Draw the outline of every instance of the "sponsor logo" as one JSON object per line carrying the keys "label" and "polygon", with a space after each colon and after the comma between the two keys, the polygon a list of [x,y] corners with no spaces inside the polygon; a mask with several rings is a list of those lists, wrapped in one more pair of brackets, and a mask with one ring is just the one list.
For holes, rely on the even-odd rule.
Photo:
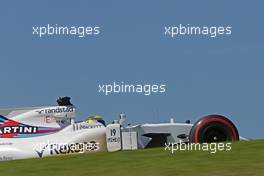
{"label": "sponsor logo", "polygon": [[74,132],[75,131],[87,129],[101,128],[104,127],[103,125],[99,124],[90,125],[88,124],[74,124],[73,127]]}
{"label": "sponsor logo", "polygon": [[14,121],[2,116],[0,116],[0,138],[25,138],[30,137],[39,136],[56,132],[60,130],[60,128],[56,128],[42,127],[32,126],[21,123]]}
{"label": "sponsor logo", "polygon": [[44,123],[50,124],[51,123],[66,124],[67,124],[71,123],[71,119],[73,118],[58,119],[57,119],[52,116],[45,116],[44,119]]}
{"label": "sponsor logo", "polygon": [[119,142],[117,143],[121,142],[121,138],[119,137],[109,137],[111,138],[107,138],[107,142]]}
{"label": "sponsor logo", "polygon": [[58,107],[56,108],[52,108],[46,109],[36,110],[36,111],[39,115],[42,114],[46,114],[61,113],[74,112],[74,107]]}
{"label": "sponsor logo", "polygon": [[65,144],[58,144],[50,143],[43,145],[39,144],[39,146],[36,145],[34,148],[39,157],[42,158],[45,152],[47,151],[47,154],[50,155],[70,154],[77,153],[83,153],[86,151],[96,151],[100,149],[99,145],[100,144],[94,141],[90,141],[92,142],[77,143]]}
{"label": "sponsor logo", "polygon": [[51,116],[45,116],[44,121],[46,123],[52,123],[56,122],[55,118]]}
{"label": "sponsor logo", "polygon": [[37,133],[38,128],[37,127],[27,126],[5,126],[1,128],[0,129],[0,134],[6,134],[21,133],[26,134]]}

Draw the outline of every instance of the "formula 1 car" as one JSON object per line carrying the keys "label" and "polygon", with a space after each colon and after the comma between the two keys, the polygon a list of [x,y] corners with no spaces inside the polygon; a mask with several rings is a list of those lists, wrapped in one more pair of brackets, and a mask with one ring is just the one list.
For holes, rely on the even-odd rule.
{"label": "formula 1 car", "polygon": [[58,106],[21,108],[0,110],[0,161],[30,158],[34,158],[64,154],[82,153],[87,152],[130,150],[164,146],[165,143],[179,143],[183,141],[193,143],[207,143],[227,141],[235,141],[239,140],[239,135],[236,127],[230,120],[223,116],[217,115],[213,115],[207,116],[199,120],[194,124],[190,124],[189,120],[184,123],[174,123],[173,119],[168,123],[153,124],[131,125],[125,126],[125,114],[121,114],[119,121],[116,120],[111,124],[106,125],[102,117],[98,116],[93,116],[82,122],[75,122],[75,107],[70,101],[70,97],[64,97],[57,100]]}

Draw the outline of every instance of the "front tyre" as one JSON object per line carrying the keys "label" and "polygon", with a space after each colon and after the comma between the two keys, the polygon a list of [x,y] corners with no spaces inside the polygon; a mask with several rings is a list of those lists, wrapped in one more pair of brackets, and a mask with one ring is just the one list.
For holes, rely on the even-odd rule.
{"label": "front tyre", "polygon": [[219,115],[210,115],[205,117],[204,117],[196,122],[193,126],[190,132],[189,137],[189,142],[192,143],[208,143],[227,142],[239,141],[239,136],[238,131],[235,125],[227,118],[223,116]]}

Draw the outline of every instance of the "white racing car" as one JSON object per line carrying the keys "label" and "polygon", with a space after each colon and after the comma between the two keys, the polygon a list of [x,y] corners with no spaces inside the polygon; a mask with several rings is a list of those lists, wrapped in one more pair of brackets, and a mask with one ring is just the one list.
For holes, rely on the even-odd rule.
{"label": "white racing car", "polygon": [[69,96],[57,99],[58,106],[21,108],[0,110],[0,161],[30,158],[35,158],[63,154],[83,153],[86,152],[130,150],[163,146],[167,143],[178,143],[182,142],[201,143],[205,143],[228,141],[235,141],[239,140],[239,134],[234,124],[228,119],[219,115],[213,115],[207,116],[199,120],[194,124],[190,124],[189,120],[184,123],[174,123],[172,118],[170,123],[131,125],[125,126],[125,115],[121,113],[120,119],[106,126],[104,120],[99,116],[90,117],[87,121],[79,122],[75,122],[75,107],[71,104]]}

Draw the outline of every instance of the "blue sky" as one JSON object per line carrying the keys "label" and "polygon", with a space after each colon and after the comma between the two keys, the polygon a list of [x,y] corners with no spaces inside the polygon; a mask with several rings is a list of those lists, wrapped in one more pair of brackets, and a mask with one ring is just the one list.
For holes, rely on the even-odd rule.
{"label": "blue sky", "polygon": [[[160,122],[168,121],[171,116],[178,121],[189,119],[193,122],[207,114],[217,113],[228,116],[237,126],[242,136],[253,138],[263,138],[264,110],[263,106],[264,96],[264,61],[263,30],[264,26],[263,17],[263,2],[259,1],[237,3],[228,1],[222,1],[214,4],[210,1],[162,1],[158,2],[148,1],[85,1],[49,1],[1,1],[0,10],[1,27],[0,32],[0,59],[1,63],[0,78],[2,84],[0,94],[0,108],[48,105],[53,105],[58,96],[69,95],[77,107],[79,119],[83,119],[90,115],[103,115],[108,122],[117,118],[119,113],[126,112],[129,123]],[[232,35],[227,37],[212,38],[204,37],[186,37],[179,39],[170,39],[164,36],[164,25],[178,25],[179,24],[204,25],[209,26],[215,25],[232,26]],[[68,37],[60,37],[38,38],[32,35],[32,26],[41,26],[46,24],[73,25],[96,25],[101,27],[101,34],[97,37],[80,38]],[[168,86],[166,93],[152,96],[122,94],[107,96],[98,93],[97,85],[114,81],[122,81],[132,83],[164,83]]]}

